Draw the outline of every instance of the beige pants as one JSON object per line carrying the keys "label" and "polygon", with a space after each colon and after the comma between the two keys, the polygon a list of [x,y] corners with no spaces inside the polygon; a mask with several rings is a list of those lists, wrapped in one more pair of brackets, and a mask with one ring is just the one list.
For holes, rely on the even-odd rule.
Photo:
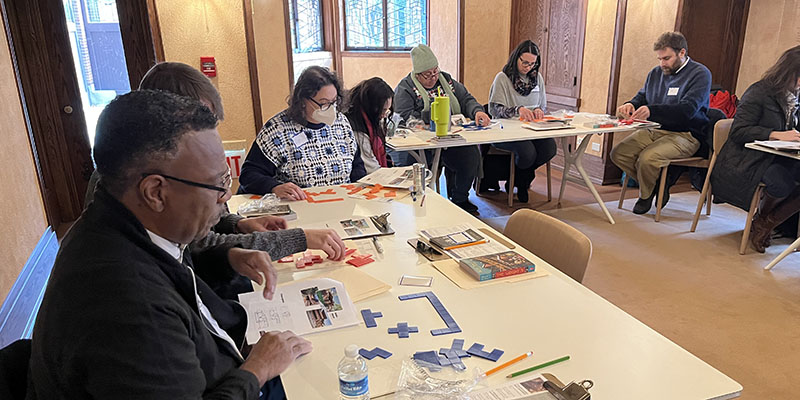
{"label": "beige pants", "polygon": [[647,198],[651,196],[659,178],[661,168],[668,165],[668,160],[680,158],[691,157],[699,148],[700,142],[688,132],[677,132],[658,129],[640,129],[624,139],[611,150],[611,160],[630,177],[635,177],[639,185],[640,191],[640,198]]}

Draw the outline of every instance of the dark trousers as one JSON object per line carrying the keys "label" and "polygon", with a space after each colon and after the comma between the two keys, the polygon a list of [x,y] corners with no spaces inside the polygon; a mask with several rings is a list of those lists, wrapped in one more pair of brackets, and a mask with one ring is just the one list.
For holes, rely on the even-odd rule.
{"label": "dark trousers", "polygon": [[452,202],[458,203],[467,201],[469,196],[469,191],[475,178],[476,178],[479,172],[480,162],[480,152],[478,146],[463,146],[446,149],[442,151],[441,155],[442,161],[445,167],[445,175],[447,186],[447,193]]}
{"label": "dark trousers", "polygon": [[762,177],[762,181],[765,185],[766,192],[771,196],[777,198],[783,198],[789,196],[797,186],[800,179],[800,162],[778,156],[780,157],[775,157],[775,161],[769,166]]}
{"label": "dark trousers", "polygon": [[278,376],[266,382],[264,386],[261,389],[259,400],[284,400],[287,398],[281,381],[280,376]]}
{"label": "dark trousers", "polygon": [[[441,150],[441,163],[444,164],[444,172],[447,184],[447,193],[449,198],[454,202],[463,202],[468,200],[469,193],[472,183],[478,174],[480,163],[480,152],[477,146],[460,146]],[[392,151],[390,155],[393,160],[395,166],[408,166],[415,162],[414,158],[407,152],[396,152]],[[426,150],[425,153],[428,164],[428,168],[430,168],[434,155],[434,150]]]}
{"label": "dark trousers", "polygon": [[557,149],[555,140],[551,138],[534,140],[497,143],[493,144],[496,148],[515,152],[516,157],[515,162],[516,167],[520,169],[537,168],[551,159],[556,155]]}

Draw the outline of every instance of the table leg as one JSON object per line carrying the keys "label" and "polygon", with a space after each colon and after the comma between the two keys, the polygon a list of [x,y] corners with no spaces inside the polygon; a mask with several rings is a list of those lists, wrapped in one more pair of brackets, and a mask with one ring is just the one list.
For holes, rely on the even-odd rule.
{"label": "table leg", "polygon": [[569,167],[574,164],[577,170],[583,179],[586,187],[589,189],[604,213],[606,217],[611,224],[615,224],[614,220],[594,186],[582,165],[582,157],[590,141],[588,136],[592,134],[587,134],[573,152],[568,152],[568,147],[567,138],[562,138],[562,145],[564,154],[565,164],[562,181],[561,191],[559,197],[559,203],[564,190],[569,171]]}
{"label": "table leg", "polygon": [[572,159],[569,154],[569,143],[567,137],[562,137],[561,140],[562,149],[564,156],[564,165],[560,188],[557,204],[560,208],[562,198],[566,187],[568,173],[570,169],[572,163]]}
{"label": "table leg", "polygon": [[796,249],[800,248],[800,237],[787,248],[767,265],[764,269],[766,270],[770,270],[778,263],[782,260],[788,255],[795,251]]}

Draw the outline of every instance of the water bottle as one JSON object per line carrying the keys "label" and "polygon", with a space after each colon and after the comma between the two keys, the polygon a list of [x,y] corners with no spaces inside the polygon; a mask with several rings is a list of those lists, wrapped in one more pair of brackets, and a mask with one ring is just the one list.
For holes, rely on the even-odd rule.
{"label": "water bottle", "polygon": [[358,345],[351,344],[346,347],[344,351],[345,355],[338,364],[338,369],[340,393],[340,399],[345,400],[369,400],[368,379],[367,373],[368,369],[365,361],[358,353]]}

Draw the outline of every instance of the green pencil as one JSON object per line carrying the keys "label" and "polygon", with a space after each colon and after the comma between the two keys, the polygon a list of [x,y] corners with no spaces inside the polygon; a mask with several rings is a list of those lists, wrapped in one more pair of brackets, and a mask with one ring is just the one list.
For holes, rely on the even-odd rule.
{"label": "green pencil", "polygon": [[550,366],[570,359],[569,355],[547,362],[538,365],[522,370],[515,372],[507,376],[507,378],[512,378],[532,371]]}

